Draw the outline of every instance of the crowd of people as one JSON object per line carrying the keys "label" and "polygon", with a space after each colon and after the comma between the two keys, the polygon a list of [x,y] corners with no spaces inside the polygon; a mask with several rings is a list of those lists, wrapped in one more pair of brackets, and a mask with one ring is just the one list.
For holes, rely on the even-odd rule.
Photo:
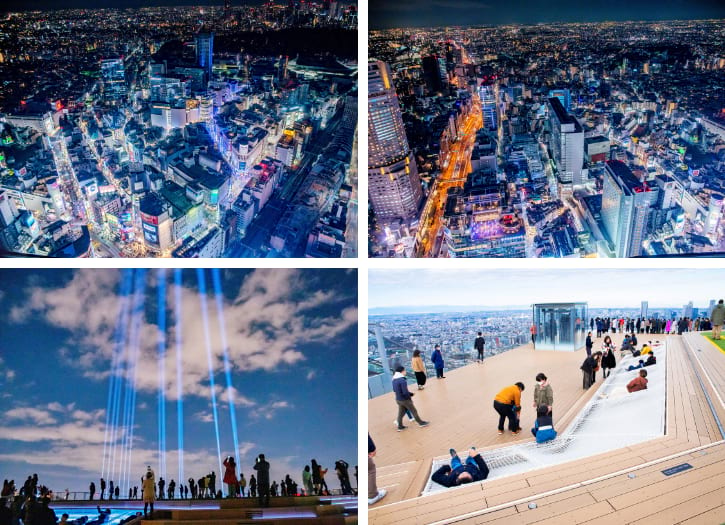
{"label": "crowd of people", "polygon": [[643,318],[639,317],[635,318],[625,317],[612,318],[608,317],[598,317],[590,319],[589,327],[592,332],[596,332],[596,337],[601,338],[604,334],[611,333],[644,334],[676,334],[681,335],[686,332],[698,331],[721,330],[725,313],[725,307],[719,307],[724,303],[720,302],[714,309],[711,317],[698,317],[694,319],[687,317],[681,317],[677,319],[668,319],[656,317]]}
{"label": "crowd of people", "polygon": [[[254,472],[247,480],[242,472],[237,479],[235,459],[230,455],[223,462],[225,470],[223,480],[227,487],[227,498],[243,497],[257,498],[260,507],[269,507],[270,497],[283,496],[302,496],[329,495],[330,491],[325,480],[328,469],[324,468],[314,459],[302,470],[303,490],[298,489],[298,485],[289,474],[278,482],[270,479],[270,465],[263,454],[258,454],[252,467]],[[14,480],[4,480],[0,500],[0,525],[49,525],[59,523],[82,525],[94,525],[106,522],[111,511],[97,506],[98,516],[91,519],[87,517],[69,521],[68,514],[63,514],[59,521],[55,512],[49,505],[54,499],[54,492],[38,482],[38,474],[32,474],[18,491]],[[178,490],[178,499],[202,499],[223,498],[222,491],[217,489],[215,471],[199,479],[189,478],[187,484],[177,484],[173,479],[167,483],[162,476],[157,479],[150,464],[141,479],[139,494],[139,485],[129,488],[129,501],[140,498],[144,505],[143,517],[152,518],[156,500],[174,500]],[[111,481],[100,478],[97,489],[95,481],[89,483],[88,500],[111,501],[120,499],[120,488]],[[348,463],[342,459],[335,461],[335,472],[339,480],[342,494],[354,496],[355,492],[351,484]],[[70,492],[66,488],[64,500],[68,500]],[[357,486],[357,466],[355,466],[355,477]]]}

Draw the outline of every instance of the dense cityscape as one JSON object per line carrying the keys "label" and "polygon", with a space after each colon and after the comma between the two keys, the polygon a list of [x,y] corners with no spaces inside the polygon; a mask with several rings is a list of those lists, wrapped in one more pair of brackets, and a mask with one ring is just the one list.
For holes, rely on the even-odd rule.
{"label": "dense cityscape", "polygon": [[101,257],[357,257],[357,5],[327,0],[318,3],[295,1],[238,6],[227,0],[222,7],[149,7],[138,9],[84,9],[4,13],[0,24],[0,250],[10,256]]}
{"label": "dense cityscape", "polygon": [[379,257],[624,257],[711,254],[725,251],[725,222],[722,218],[725,187],[725,20],[574,23],[374,30],[369,33],[369,255]]}
{"label": "dense cityscape", "polygon": [[[485,340],[485,356],[489,357],[530,343],[530,328],[532,324],[532,309],[517,308],[497,310],[487,310],[449,307],[442,311],[426,313],[413,313],[404,308],[397,309],[400,313],[386,313],[397,308],[392,307],[383,309],[378,313],[371,311],[368,335],[368,376],[377,376],[383,371],[380,348],[384,344],[389,367],[399,363],[407,367],[407,372],[412,376],[409,366],[413,351],[420,350],[429,374],[435,374],[430,357],[435,345],[440,345],[448,369],[455,369],[476,361],[477,354],[474,348],[474,342],[480,330]],[[623,307],[601,308],[589,308],[586,313],[585,330],[589,330],[591,321],[597,319],[626,319],[625,330],[630,322],[640,329],[636,332],[645,332],[642,320],[663,319],[675,320],[685,318],[696,320],[709,318],[717,301],[712,300],[706,305],[694,306],[692,301],[680,307],[650,308],[648,301],[643,301],[639,308]]]}

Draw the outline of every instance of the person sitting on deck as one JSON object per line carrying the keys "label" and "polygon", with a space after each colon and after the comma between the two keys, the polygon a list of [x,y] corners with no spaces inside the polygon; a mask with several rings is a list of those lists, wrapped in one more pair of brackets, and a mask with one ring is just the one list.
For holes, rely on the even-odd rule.
{"label": "person sitting on deck", "polygon": [[656,364],[656,358],[654,354],[655,353],[650,353],[647,360],[644,364],[645,367],[650,366]]}
{"label": "person sitting on deck", "polygon": [[648,380],[646,379],[647,375],[647,371],[643,369],[639,371],[639,376],[635,378],[627,385],[627,389],[629,393],[631,393],[642,390],[647,389]]}
{"label": "person sitting on deck", "polygon": [[536,439],[537,443],[543,443],[555,439],[557,434],[553,427],[553,418],[549,413],[547,405],[540,405],[537,409],[537,418],[535,422],[534,428],[531,429],[532,433]]}
{"label": "person sitting on deck", "polygon": [[471,447],[468,452],[468,456],[464,465],[454,449],[450,449],[451,459],[450,465],[442,465],[432,476],[432,480],[437,483],[446,487],[451,487],[486,479],[489,473],[489,469],[482,457],[476,450],[475,447]]}
{"label": "person sitting on deck", "polygon": [[640,355],[644,355],[648,354],[652,352],[651,343],[651,341],[643,345],[643,347],[640,353]]}

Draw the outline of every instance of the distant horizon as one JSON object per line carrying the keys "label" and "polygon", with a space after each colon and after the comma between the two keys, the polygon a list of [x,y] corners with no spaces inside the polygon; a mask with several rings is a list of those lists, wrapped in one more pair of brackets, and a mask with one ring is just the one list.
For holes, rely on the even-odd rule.
{"label": "distant horizon", "polygon": [[454,308],[480,309],[493,304],[492,309],[503,310],[538,303],[573,302],[588,302],[590,308],[613,308],[605,305],[635,304],[631,308],[637,308],[641,301],[648,301],[651,309],[666,304],[678,308],[692,301],[694,305],[708,305],[710,300],[725,298],[725,284],[719,289],[713,283],[725,283],[725,270],[721,269],[584,269],[561,268],[556,270],[505,269],[461,269],[453,273],[439,270],[421,269],[414,271],[370,269],[369,274],[369,313],[384,308],[402,309],[411,306],[420,310],[437,308],[452,304]]}
{"label": "distant horizon", "polygon": [[[183,7],[187,8],[202,7],[224,7],[224,1],[207,3],[193,0],[186,2],[182,0],[155,0],[151,1],[139,0],[112,0],[101,5],[90,0],[73,0],[60,5],[50,0],[30,0],[22,2],[18,0],[9,0],[5,7],[0,8],[0,12],[5,14],[16,13],[74,10],[96,10],[111,9],[116,10],[161,7],[174,8]],[[232,0],[231,8],[246,7],[257,7],[263,4],[267,0]],[[357,4],[355,0],[347,0],[339,3],[346,5]],[[278,0],[273,3],[284,6],[284,1]],[[49,1],[50,5],[42,6]]]}
{"label": "distant horizon", "polygon": [[592,0],[585,4],[572,0],[559,0],[543,4],[526,0],[511,0],[503,7],[489,0],[399,0],[394,3],[372,0],[369,4],[369,30],[417,28],[466,27],[481,25],[497,26],[518,24],[525,25],[567,23],[596,23],[637,21],[648,22],[681,20],[686,21],[718,20],[725,18],[725,4],[706,0],[696,0],[686,3],[679,0],[644,0],[635,3],[624,0]]}
{"label": "distant horizon", "polygon": [[[370,317],[393,315],[415,315],[438,314],[447,314],[506,311],[507,312],[520,312],[531,311],[532,306],[514,305],[497,307],[493,306],[450,306],[440,305],[427,307],[429,308],[412,305],[400,305],[402,306],[381,307],[371,308],[368,313]],[[588,304],[588,310],[639,310],[641,306],[597,306]],[[677,310],[681,309],[683,305],[658,306],[648,305],[648,310],[652,311],[659,310]],[[701,307],[693,302],[693,307],[697,308]],[[560,301],[552,301],[556,304]],[[577,301],[570,301],[573,303],[579,302]],[[389,310],[385,312],[381,311]]]}
{"label": "distant horizon", "polygon": [[685,19],[681,18],[661,19],[604,20],[592,21],[574,21],[524,22],[520,23],[516,22],[465,24],[448,24],[428,26],[424,25],[408,26],[398,26],[371,28],[368,30],[373,31],[411,30],[436,29],[448,28],[452,29],[491,28],[506,26],[533,27],[538,26],[569,25],[594,24],[610,24],[619,23],[623,24],[634,23],[686,22],[704,22],[725,21],[725,18],[718,17],[710,18]]}

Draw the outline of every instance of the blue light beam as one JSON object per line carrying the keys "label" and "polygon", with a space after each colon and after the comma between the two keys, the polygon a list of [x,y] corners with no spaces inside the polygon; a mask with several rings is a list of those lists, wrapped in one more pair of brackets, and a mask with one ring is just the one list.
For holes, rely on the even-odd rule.
{"label": "blue light beam", "polygon": [[183,469],[184,459],[183,455],[184,447],[183,401],[182,366],[182,304],[182,268],[176,268],[174,273],[175,313],[175,333],[176,355],[176,373],[177,389],[178,449],[179,479],[182,484],[185,482],[184,467]]}
{"label": "blue light beam", "polygon": [[158,281],[157,289],[158,295],[157,313],[158,339],[159,380],[158,401],[158,420],[159,440],[158,445],[159,451],[160,473],[161,477],[167,479],[166,464],[166,413],[165,409],[166,367],[165,361],[166,355],[166,269],[160,268],[157,275]]}
{"label": "blue light beam", "polygon": [[[206,286],[205,276],[203,268],[197,268],[197,275],[201,305],[202,316],[204,327],[205,344],[206,350],[209,373],[213,415],[214,421],[219,470],[219,477],[223,476],[220,442],[218,413],[216,396],[211,343],[208,314]],[[222,484],[222,490],[224,490],[223,483]]]}
{"label": "blue light beam", "polygon": [[126,269],[122,273],[120,313],[114,335],[114,346],[112,355],[106,415],[106,420],[104,428],[104,448],[102,462],[101,478],[107,477],[107,467],[110,471],[110,456],[111,446],[109,443],[110,425],[112,421],[112,412],[115,402],[115,384],[117,380],[117,371],[124,342],[127,319],[128,319],[129,297],[131,291],[133,279],[133,269]]}
{"label": "blue light beam", "polygon": [[223,308],[223,298],[221,276],[221,271],[217,267],[211,270],[212,274],[216,303],[217,315],[219,323],[220,334],[223,350],[223,359],[227,389],[234,448],[233,448],[237,467],[241,465],[239,455],[239,442],[233,391],[232,384],[231,368],[228,355],[228,348]]}

